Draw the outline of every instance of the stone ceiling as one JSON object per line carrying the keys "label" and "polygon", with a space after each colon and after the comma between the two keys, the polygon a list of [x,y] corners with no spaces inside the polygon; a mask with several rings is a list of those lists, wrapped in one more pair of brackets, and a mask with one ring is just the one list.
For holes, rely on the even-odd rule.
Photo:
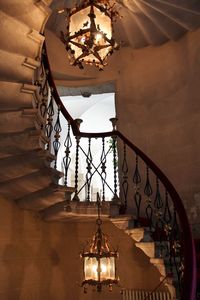
{"label": "stone ceiling", "polygon": [[[193,31],[200,27],[200,0],[117,0],[116,6],[121,16],[114,25],[114,34],[117,41],[121,41],[123,45],[132,47],[133,48],[140,48],[148,46],[158,46],[170,40],[176,40],[188,31]],[[73,7],[76,3],[80,3],[82,1],[70,0],[53,0],[51,7],[53,11],[47,25],[47,28],[53,31],[58,36],[60,36],[60,31],[65,29],[65,14],[58,14],[57,11],[65,7]]]}

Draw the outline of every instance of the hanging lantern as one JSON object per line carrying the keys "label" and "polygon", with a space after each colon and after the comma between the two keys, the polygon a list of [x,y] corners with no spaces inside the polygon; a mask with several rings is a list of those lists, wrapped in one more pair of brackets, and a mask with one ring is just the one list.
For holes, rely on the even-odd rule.
{"label": "hanging lantern", "polygon": [[83,63],[97,66],[101,71],[106,64],[107,66],[107,60],[108,56],[112,54],[114,49],[118,49],[118,45],[113,38],[113,22],[118,15],[117,11],[114,9],[114,5],[110,5],[108,0],[85,0],[81,5],[76,7],[73,9],[67,9],[67,15],[66,19],[67,23],[67,32],[65,33],[61,32],[61,38],[62,42],[66,45],[66,47],[71,65],[78,66],[83,70]]}
{"label": "hanging lantern", "polygon": [[96,221],[97,226],[97,230],[91,242],[88,250],[84,251],[81,255],[83,259],[83,267],[84,279],[82,283],[85,294],[87,291],[87,285],[96,287],[97,292],[101,292],[103,286],[108,286],[111,292],[113,284],[118,284],[119,280],[116,274],[116,260],[118,256],[118,252],[115,250],[111,250],[108,240],[107,236],[103,233],[101,228],[102,222],[100,215],[100,199],[98,193],[97,195],[98,213],[98,217]]}

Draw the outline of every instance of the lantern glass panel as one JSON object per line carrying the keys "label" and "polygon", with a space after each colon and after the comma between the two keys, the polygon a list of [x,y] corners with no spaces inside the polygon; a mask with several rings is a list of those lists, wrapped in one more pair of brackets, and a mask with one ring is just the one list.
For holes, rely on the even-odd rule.
{"label": "lantern glass panel", "polygon": [[[86,40],[90,40],[91,34],[94,36],[94,43],[93,47],[88,49],[89,50],[89,54],[81,59],[84,61],[90,63],[94,62],[99,63],[99,59],[93,55],[94,48],[97,46],[102,46],[107,45],[109,46],[97,52],[103,61],[112,48],[109,44],[104,38],[103,34],[105,34],[108,39],[112,39],[112,28],[111,19],[94,6],[94,13],[96,17],[94,20],[97,30],[96,32],[91,32],[91,27],[90,29],[91,24],[90,19],[88,15],[90,12],[90,7],[86,7],[88,8],[83,9],[76,13],[71,16],[70,21],[69,28],[70,36],[72,36],[81,29],[88,29],[88,33],[81,34],[73,39],[72,41],[81,45],[84,45]],[[71,50],[74,50],[74,58],[76,59],[82,55],[82,48],[70,43]]]}
{"label": "lantern glass panel", "polygon": [[[70,21],[69,28],[70,36],[72,36],[81,29],[85,29],[90,28],[90,19],[88,16],[88,15],[90,11],[90,7],[88,7],[76,13],[71,16]],[[75,51],[74,55],[75,59],[79,57],[82,53],[82,49],[70,43],[71,49]],[[84,44],[85,39],[85,35],[79,35],[79,36],[73,39],[73,41],[80,44]]]}
{"label": "lantern glass panel", "polygon": [[96,16],[95,20],[96,26],[99,26],[101,32],[107,33],[106,34],[108,39],[111,39],[112,37],[112,30],[111,19],[95,7],[94,10],[94,12]]}
{"label": "lantern glass panel", "polygon": [[114,280],[115,278],[115,258],[113,257],[103,257],[101,258],[100,259],[100,269],[101,271],[100,276],[100,280],[102,281],[110,279],[110,280]]}
{"label": "lantern glass panel", "polygon": [[85,257],[84,260],[84,270],[85,280],[98,280],[98,262],[96,258],[95,257],[91,258],[89,257]]}

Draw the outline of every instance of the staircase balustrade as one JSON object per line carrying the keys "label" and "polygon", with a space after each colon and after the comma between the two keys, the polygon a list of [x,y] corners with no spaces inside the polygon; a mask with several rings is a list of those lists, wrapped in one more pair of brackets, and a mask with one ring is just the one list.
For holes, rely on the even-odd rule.
{"label": "staircase balustrade", "polygon": [[[138,148],[113,126],[113,131],[100,133],[88,133],[80,131],[80,122],[73,119],[66,109],[61,100],[58,93],[52,75],[45,47],[43,53],[42,80],[36,84],[40,86],[40,92],[43,96],[43,100],[37,105],[41,116],[45,121],[45,125],[41,128],[45,133],[48,141],[46,145],[46,149],[50,149],[55,158],[53,167],[56,168],[60,149],[64,149],[61,160],[62,161],[64,177],[63,182],[63,186],[69,186],[70,182],[69,174],[72,163],[72,149],[74,149],[75,155],[74,185],[75,191],[72,201],[80,201],[79,196],[81,191],[85,191],[85,201],[91,202],[91,187],[94,176],[98,175],[101,181],[101,193],[102,201],[106,201],[106,190],[108,190],[113,194],[110,203],[117,203],[120,214],[132,213],[135,228],[143,227],[149,230],[151,240],[155,242],[156,246],[156,253],[157,257],[164,260],[166,270],[166,274],[176,288],[176,299],[187,300],[195,300],[196,278],[196,271],[195,252],[194,245],[186,212],[179,196],[175,189],[168,179],[158,167]],[[85,157],[85,163],[86,169],[84,177],[85,181],[80,187],[79,180],[80,172],[79,174],[80,163],[79,159],[81,152]],[[99,159],[94,159],[92,151],[92,146],[95,140],[99,140],[101,145],[101,153]],[[113,183],[108,182],[107,177],[107,165],[108,157],[112,160],[113,166]],[[61,124],[60,120],[61,114],[67,122],[65,128],[61,128]],[[87,147],[83,148],[82,141],[87,139]],[[61,131],[66,133],[66,137],[62,136]],[[76,145],[73,147],[73,138]],[[48,97],[47,90],[49,91]]]}

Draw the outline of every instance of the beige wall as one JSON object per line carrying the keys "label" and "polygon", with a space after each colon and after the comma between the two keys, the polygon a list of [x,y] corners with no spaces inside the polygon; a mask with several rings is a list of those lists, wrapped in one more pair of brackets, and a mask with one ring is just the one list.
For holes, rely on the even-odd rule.
{"label": "beige wall", "polygon": [[[33,213],[21,210],[16,205],[1,198],[0,225],[0,299],[7,300],[64,300],[93,299],[94,293],[83,294],[83,290],[78,285],[81,281],[81,263],[79,255],[88,239],[89,241],[95,230],[95,223],[46,223],[37,218]],[[103,230],[109,235],[113,246],[119,246],[120,256],[118,263],[118,273],[121,279],[121,286],[127,288],[140,288],[144,287],[151,290],[159,283],[159,275],[157,270],[149,263],[149,259],[139,250],[135,247],[133,242],[124,232],[119,230],[114,225],[106,223]],[[100,299],[121,299],[120,292],[120,288],[116,288],[112,293],[103,293],[97,296],[95,292],[95,298]]]}
{"label": "beige wall", "polygon": [[200,126],[199,118],[200,112],[200,31],[187,34],[176,42],[170,42],[159,47],[150,47],[137,50],[123,48],[113,55],[109,62],[109,66],[102,72],[89,67],[82,71],[77,68],[69,66],[67,59],[65,65],[62,60],[66,53],[62,43],[49,32],[47,36],[47,43],[55,46],[48,47],[53,71],[58,84],[70,86],[79,86],[112,80],[116,81],[116,97],[117,113],[119,120],[119,129],[157,163],[159,167],[163,170],[175,186],[182,198],[187,209],[191,223],[198,223],[197,216],[200,212],[200,208],[196,209],[194,199],[200,190],[199,170],[200,166],[199,150],[200,146],[199,138]]}
{"label": "beige wall", "polygon": [[189,34],[177,42],[171,42],[159,48],[152,48],[135,51],[127,51],[126,57],[133,63],[127,64],[126,68],[122,70],[120,79],[117,82],[117,95],[118,113],[120,121],[119,128],[152,159],[156,162],[159,167],[163,170],[175,186],[182,197],[188,213],[191,223],[199,223],[197,216],[200,212],[199,207],[197,215],[194,214],[194,195],[199,192],[200,188],[199,170],[200,168],[200,158],[199,154],[200,144],[199,136],[200,128],[200,103],[199,99],[200,91],[200,31]]}

